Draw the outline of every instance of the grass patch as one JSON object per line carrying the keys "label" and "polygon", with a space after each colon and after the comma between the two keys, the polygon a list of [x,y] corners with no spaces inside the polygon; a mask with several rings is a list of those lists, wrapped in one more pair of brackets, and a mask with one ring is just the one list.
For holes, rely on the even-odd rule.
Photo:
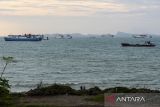
{"label": "grass patch", "polygon": [[92,96],[91,98],[87,98],[84,100],[88,101],[99,102],[104,102],[104,94],[100,94],[101,95]]}

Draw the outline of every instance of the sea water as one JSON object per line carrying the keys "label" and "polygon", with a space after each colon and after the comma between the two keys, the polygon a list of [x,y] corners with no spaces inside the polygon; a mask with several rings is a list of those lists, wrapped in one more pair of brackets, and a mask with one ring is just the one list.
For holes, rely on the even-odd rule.
{"label": "sea water", "polygon": [[[145,39],[125,38],[115,37],[117,38],[105,37],[100,37],[94,38],[86,37],[82,37],[70,39],[56,39],[50,36],[50,39],[38,42],[18,42],[14,41],[10,42],[4,41],[4,39],[0,37],[0,57],[6,56],[10,56],[14,57],[14,61],[8,65],[5,72],[3,76],[6,77],[11,85],[11,91],[16,92],[23,91],[27,91],[36,87],[36,85],[42,81],[43,84],[48,85],[56,83],[61,84],[68,84],[74,88],[78,88],[82,85],[87,87],[91,87],[98,86],[104,88],[119,86],[136,87],[142,87],[154,89],[160,89],[160,37],[150,39],[156,44],[156,47],[121,47],[121,42],[136,43],[144,43]],[[0,60],[0,70],[1,72],[5,64],[4,60]]]}

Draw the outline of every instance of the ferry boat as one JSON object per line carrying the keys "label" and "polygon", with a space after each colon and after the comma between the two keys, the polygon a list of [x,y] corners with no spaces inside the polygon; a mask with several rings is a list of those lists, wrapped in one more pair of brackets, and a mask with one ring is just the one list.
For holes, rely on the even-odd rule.
{"label": "ferry boat", "polygon": [[42,35],[37,35],[29,34],[25,34],[23,35],[8,35],[8,37],[4,37],[4,40],[7,41],[40,41],[45,37]]}

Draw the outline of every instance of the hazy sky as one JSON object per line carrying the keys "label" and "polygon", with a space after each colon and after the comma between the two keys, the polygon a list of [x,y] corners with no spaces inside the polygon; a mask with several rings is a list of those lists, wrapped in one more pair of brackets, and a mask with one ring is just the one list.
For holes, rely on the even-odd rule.
{"label": "hazy sky", "polygon": [[0,0],[0,35],[14,34],[29,33],[101,33],[99,34],[106,33],[115,33],[119,31],[134,33],[149,33],[160,34],[160,0]]}

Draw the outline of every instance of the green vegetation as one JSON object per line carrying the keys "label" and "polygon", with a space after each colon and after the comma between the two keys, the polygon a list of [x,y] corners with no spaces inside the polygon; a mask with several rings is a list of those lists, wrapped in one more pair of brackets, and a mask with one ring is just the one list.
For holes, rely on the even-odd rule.
{"label": "green vegetation", "polygon": [[41,85],[37,85],[39,86],[35,89],[28,91],[26,94],[30,96],[47,96],[62,95],[97,95],[102,93],[102,90],[98,87],[94,87],[89,89],[79,90],[72,89],[70,86],[63,85],[53,84],[53,85],[46,87],[38,87]]}
{"label": "green vegetation", "polygon": [[63,95],[68,94],[73,95],[75,92],[75,90],[68,86],[63,85],[59,85],[55,84],[54,85],[46,87],[40,87],[42,88],[38,87],[36,89],[28,91],[26,94],[30,96],[48,96],[59,95]]}
{"label": "green vegetation", "polygon": [[134,88],[120,87],[109,88],[102,90],[98,87],[95,87],[83,90],[77,90],[73,89],[69,86],[63,85],[53,84],[53,85],[46,87],[37,88],[29,91],[26,94],[29,96],[46,96],[50,95],[48,96],[63,95],[98,95],[106,93],[160,93],[160,91],[158,90],[153,90],[142,88],[138,89]]}
{"label": "green vegetation", "polygon": [[4,78],[0,78],[0,104],[1,106],[8,105],[11,103],[10,100],[11,99],[8,88],[9,88],[8,82],[9,81]]}
{"label": "green vegetation", "polygon": [[5,60],[5,66],[3,68],[0,79],[0,103],[1,107],[4,106],[5,107],[6,105],[10,105],[11,103],[11,96],[9,90],[10,86],[7,79],[4,78],[3,75],[6,69],[8,64],[13,61],[13,57],[4,57],[2,58],[4,62]]}

